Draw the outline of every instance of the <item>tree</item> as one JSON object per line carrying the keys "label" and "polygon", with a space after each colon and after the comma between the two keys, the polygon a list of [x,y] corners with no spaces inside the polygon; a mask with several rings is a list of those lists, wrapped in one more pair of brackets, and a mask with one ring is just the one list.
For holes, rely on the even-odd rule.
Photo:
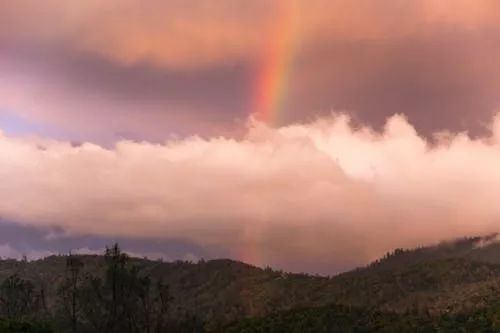
{"label": "tree", "polygon": [[164,284],[160,278],[157,283],[156,289],[157,295],[155,301],[155,317],[156,323],[155,332],[157,333],[162,332],[165,324],[166,324],[169,307],[172,300],[172,298],[170,294],[170,290],[168,285]]}
{"label": "tree", "polygon": [[115,332],[133,332],[142,333],[163,332],[166,325],[168,308],[171,300],[169,288],[160,280],[155,285],[149,275],[144,273],[137,265],[132,265],[129,257],[121,251],[117,243],[106,249],[104,257],[105,265],[102,277],[88,275],[85,279],[80,295],[84,320],[91,326],[93,331],[110,333]]}
{"label": "tree", "polygon": [[66,260],[66,273],[65,278],[59,289],[59,300],[66,313],[69,318],[69,322],[71,327],[71,331],[74,333],[78,332],[78,326],[79,300],[79,296],[81,284],[81,271],[84,265],[80,258],[74,256],[70,253]]}
{"label": "tree", "polygon": [[[142,268],[139,262],[135,263],[120,248],[117,243],[111,247],[107,247],[104,256],[104,266],[93,272],[89,269],[84,272],[82,258],[71,254],[66,257],[66,269],[61,283],[57,288],[57,312],[51,312],[45,301],[45,279],[39,277],[34,280],[40,279],[42,288],[38,291],[32,282],[21,278],[15,274],[10,276],[0,284],[0,332],[50,332],[52,324],[59,331],[76,333],[85,332],[108,333],[128,332],[133,333],[159,333],[169,331],[199,332],[204,324],[193,316],[180,316],[174,320],[170,320],[169,313],[172,299],[169,286],[160,279],[156,280]],[[24,270],[19,274],[27,274]],[[39,309],[44,309],[43,314]]]}
{"label": "tree", "polygon": [[35,296],[34,285],[29,281],[20,278],[17,274],[13,274],[3,281],[0,287],[0,301],[2,317],[10,319],[20,319],[36,311],[37,299]]}
{"label": "tree", "polygon": [[105,301],[102,294],[103,287],[101,278],[94,276],[90,274],[86,274],[82,282],[82,285],[80,289],[79,298],[80,308],[82,315],[82,326],[85,326],[87,330],[95,333],[106,332],[106,328],[108,317],[107,308],[103,305]]}

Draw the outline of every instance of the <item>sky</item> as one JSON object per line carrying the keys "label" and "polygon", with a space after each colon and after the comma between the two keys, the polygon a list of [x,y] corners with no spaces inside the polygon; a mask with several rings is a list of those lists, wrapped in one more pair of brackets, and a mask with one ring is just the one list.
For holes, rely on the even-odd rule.
{"label": "sky", "polygon": [[70,251],[96,253],[115,240],[133,254],[155,258],[191,260],[225,257],[297,272],[332,274],[368,263],[397,247],[411,247],[457,237],[499,231],[500,141],[500,2],[492,0],[376,0],[257,0],[253,1],[155,0],[64,1],[4,0],[0,5],[0,256],[39,256]]}

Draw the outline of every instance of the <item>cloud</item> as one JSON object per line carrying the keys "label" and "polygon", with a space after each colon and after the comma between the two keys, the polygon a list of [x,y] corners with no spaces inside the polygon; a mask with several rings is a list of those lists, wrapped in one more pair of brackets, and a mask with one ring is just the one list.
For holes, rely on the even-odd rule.
{"label": "cloud", "polygon": [[499,243],[500,239],[498,233],[492,233],[494,234],[484,236],[476,242],[475,241],[474,248],[482,248],[487,247],[491,245]]}
{"label": "cloud", "polygon": [[[10,243],[0,244],[0,258],[15,259],[19,260],[25,257],[28,260],[37,260],[54,255],[67,255],[69,252],[64,253],[47,250],[38,250],[30,249],[26,251],[19,250],[15,246],[11,246]],[[173,259],[160,252],[134,252],[124,248],[123,251],[133,258],[147,258],[151,260],[160,260],[164,261],[167,260],[172,261]],[[105,252],[105,248],[93,249],[86,247],[82,248],[71,249],[71,254],[80,255],[101,255]],[[187,253],[178,260],[197,261],[199,258],[191,253]]]}
{"label": "cloud", "polygon": [[54,254],[53,252],[46,250],[38,250],[20,251],[8,243],[3,243],[5,244],[0,244],[0,258],[17,259],[21,259],[24,257],[29,260],[35,260],[43,258]]}
{"label": "cloud", "polygon": [[6,48],[2,51],[0,42],[0,122],[7,125],[6,132],[24,129],[33,133],[76,141],[114,142],[118,138],[137,138],[155,141],[162,140],[173,134],[199,133],[208,134],[228,132],[235,126],[235,118],[245,119],[248,114],[251,75],[245,66],[233,66],[217,67],[196,72],[170,71],[159,71],[146,67],[123,67],[94,58],[89,58],[57,49],[45,51],[35,47],[20,51]]}
{"label": "cloud", "polygon": [[377,133],[366,127],[353,128],[347,116],[334,115],[309,123],[272,128],[260,123],[251,123],[245,138],[238,140],[221,137],[206,139],[195,137],[161,143],[121,141],[111,150],[87,142],[76,146],[66,142],[44,139],[24,139],[4,135],[0,137],[0,215],[6,219],[37,227],[60,227],[69,235],[115,236],[157,240],[172,238],[183,239],[203,247],[220,247],[232,257],[261,265],[269,264],[290,269],[329,272],[365,263],[396,247],[409,247],[458,236],[497,231],[499,224],[500,210],[496,188],[500,188],[500,122],[498,118],[491,123],[492,136],[472,140],[465,134],[440,133],[436,144],[431,145],[419,135],[403,116],[396,115],[387,120],[383,133]]}
{"label": "cloud", "polygon": [[[168,257],[165,253],[161,252],[137,252],[131,251],[125,248],[126,249],[121,249],[130,256],[136,258],[147,258],[151,260],[171,261],[175,259]],[[78,248],[71,250],[71,254],[84,255],[102,255],[106,250],[105,248],[93,249],[86,247],[83,248]],[[187,260],[194,261],[198,260],[198,257],[190,253],[186,253],[183,257],[179,258],[179,260]],[[1,252],[1,245],[0,250]]]}
{"label": "cloud", "polygon": [[133,256],[138,257],[146,256],[151,259],[161,259],[170,261],[177,260],[195,260],[199,258],[216,258],[227,257],[226,253],[219,251],[223,249],[200,247],[190,241],[164,237],[154,240],[150,238],[122,237],[115,235],[102,236],[85,234],[76,234],[70,235],[63,229],[59,227],[44,227],[15,223],[0,219],[0,257],[21,258],[25,253],[29,259],[37,259],[47,255],[56,254],[66,254],[70,252],[81,254],[103,254],[106,246],[118,243],[123,250]]}
{"label": "cloud", "polygon": [[[298,38],[305,41],[331,39],[347,40],[373,38],[391,38],[403,36],[422,30],[422,26],[439,24],[470,29],[498,24],[498,3],[490,0],[466,1],[439,1],[422,0],[409,2],[391,1],[362,1],[344,0],[340,1],[314,0],[270,1],[258,0],[249,2],[225,0],[210,4],[204,1],[152,0],[146,3],[138,0],[121,0],[73,2],[58,0],[37,1],[33,0],[4,0],[0,6],[0,39],[21,44],[32,43],[40,45],[63,45],[67,48],[95,54],[124,65],[146,62],[162,67],[198,67],[257,55],[267,42],[262,36],[268,36],[279,23],[281,13],[290,11],[296,15],[296,30]],[[204,50],[201,57],[199,49]]]}
{"label": "cloud", "polygon": [[[204,1],[153,0],[149,1],[121,0],[75,2],[60,0],[3,0],[0,7],[0,113],[8,112],[25,123],[16,125],[39,134],[71,140],[109,143],[121,138],[162,141],[172,133],[182,136],[195,133],[205,136],[240,132],[245,119],[255,106],[255,92],[270,46],[289,40],[295,45],[282,54],[291,59],[289,68],[283,68],[283,78],[288,77],[278,124],[288,124],[310,119],[311,114],[326,114],[333,110],[349,110],[359,121],[375,126],[381,125],[387,116],[397,112],[405,113],[419,132],[425,135],[439,129],[483,131],[481,124],[499,106],[500,68],[497,63],[500,53],[500,45],[497,41],[500,18],[499,2],[487,0],[400,1],[394,0],[367,1],[349,0],[236,1],[223,0],[208,4]],[[276,32],[291,35],[278,38]]]}

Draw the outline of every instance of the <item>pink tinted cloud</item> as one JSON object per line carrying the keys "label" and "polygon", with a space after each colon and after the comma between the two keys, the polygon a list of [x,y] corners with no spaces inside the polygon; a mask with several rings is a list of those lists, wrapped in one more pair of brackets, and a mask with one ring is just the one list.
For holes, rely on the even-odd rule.
{"label": "pink tinted cloud", "polygon": [[269,28],[276,21],[275,9],[295,5],[298,15],[295,39],[297,47],[289,73],[288,94],[283,99],[286,106],[279,118],[280,125],[310,119],[311,113],[326,114],[332,109],[345,110],[358,115],[361,122],[380,125],[388,115],[399,112],[406,114],[421,134],[444,128],[483,130],[478,124],[489,116],[498,105],[500,44],[496,43],[500,20],[498,2],[486,0],[404,1],[342,1],[314,0],[237,2],[224,0],[215,3],[203,1],[98,1],[72,2],[60,0],[35,1],[31,0],[5,0],[0,5],[0,112],[6,110],[33,123],[65,133],[64,137],[79,141],[112,142],[123,137],[160,141],[172,134],[196,133],[204,136],[239,132],[253,105],[254,85],[261,72],[256,64],[266,52],[263,45],[271,45]]}
{"label": "pink tinted cloud", "polygon": [[215,2],[203,1],[153,0],[146,2],[138,0],[121,0],[72,2],[61,0],[38,1],[34,0],[4,0],[0,5],[0,40],[25,44],[61,46],[81,52],[89,52],[124,65],[147,62],[160,67],[191,68],[201,67],[243,58],[252,58],[261,54],[261,48],[269,43],[265,38],[276,19],[277,11],[284,6],[295,6],[299,15],[297,37],[305,43],[329,40],[391,39],[409,35],[431,32],[437,28],[479,29],[490,26],[498,26],[499,12],[498,2],[491,0],[452,0],[434,1],[428,0],[406,1],[386,0],[378,1],[344,0],[332,2],[327,0],[255,1],[238,1],[224,0]]}
{"label": "pink tinted cloud", "polygon": [[226,249],[236,258],[259,264],[270,264],[294,270],[300,269],[296,262],[314,266],[363,264],[396,247],[409,247],[458,236],[498,231],[500,211],[497,201],[500,184],[500,127],[498,120],[492,122],[492,136],[473,140],[464,134],[441,134],[438,144],[430,146],[401,115],[389,118],[383,133],[377,134],[365,127],[353,129],[346,116],[331,116],[314,122],[273,129],[258,123],[252,124],[243,140],[220,138],[205,139],[194,137],[157,144],[121,141],[112,150],[88,143],[77,146],[54,140],[28,139],[0,136],[0,216],[35,226],[59,225],[70,233],[155,238],[181,238],[206,246],[216,246]]}

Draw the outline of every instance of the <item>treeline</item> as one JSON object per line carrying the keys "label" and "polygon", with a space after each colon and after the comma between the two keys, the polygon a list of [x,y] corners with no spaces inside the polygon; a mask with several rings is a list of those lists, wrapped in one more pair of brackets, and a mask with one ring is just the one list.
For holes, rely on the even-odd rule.
{"label": "treeline", "polygon": [[[66,332],[129,333],[266,332],[452,332],[500,332],[500,265],[469,260],[461,256],[453,257],[454,252],[462,253],[471,245],[465,242],[454,244],[446,244],[433,248],[410,251],[398,249],[391,253],[381,262],[328,279],[273,271],[269,268],[261,269],[228,260],[202,261],[198,264],[178,263],[161,263],[129,258],[117,245],[107,248],[103,256],[55,256],[31,263],[8,260],[2,261],[0,285],[0,333],[28,332],[37,333]],[[169,286],[160,277],[167,279]]]}
{"label": "treeline", "polygon": [[36,286],[32,281],[21,278],[18,274],[11,275],[0,284],[0,332],[20,332],[47,333],[52,332],[91,333],[120,333],[203,332],[203,323],[186,311],[171,308],[172,299],[169,287],[160,279],[154,279],[131,262],[130,258],[115,244],[104,252],[104,269],[94,272],[89,272],[84,269],[84,263],[78,256],[68,255],[66,261],[66,269],[64,279],[57,288],[55,303],[48,307],[44,285]]}
{"label": "treeline", "polygon": [[407,332],[434,332],[438,333],[475,332],[491,333],[500,331],[500,304],[496,303],[486,308],[466,313],[445,314],[435,317],[427,315],[420,315],[409,313],[398,313],[382,312],[371,309],[338,305],[331,305],[323,307],[298,309],[273,314],[265,317],[242,320],[226,328],[223,333],[336,333],[375,332],[384,333]]}

